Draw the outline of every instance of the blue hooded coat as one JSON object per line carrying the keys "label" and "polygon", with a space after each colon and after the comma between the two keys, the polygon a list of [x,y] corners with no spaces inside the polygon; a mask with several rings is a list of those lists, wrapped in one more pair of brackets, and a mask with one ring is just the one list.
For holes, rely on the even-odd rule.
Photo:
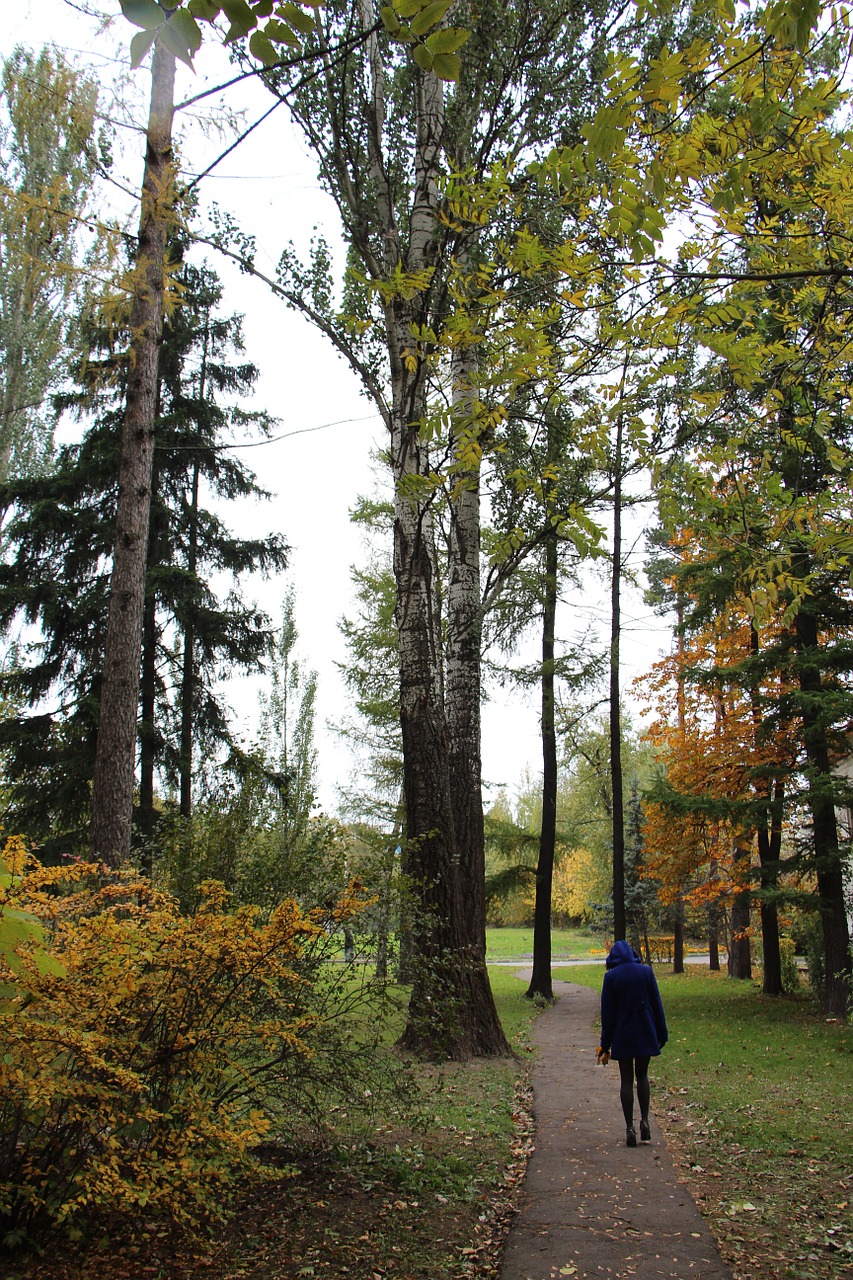
{"label": "blue hooded coat", "polygon": [[668,1038],[665,1016],[657,983],[652,969],[642,962],[627,942],[619,940],[613,945],[607,959],[601,998],[601,1048],[610,1052],[614,1059],[657,1056]]}

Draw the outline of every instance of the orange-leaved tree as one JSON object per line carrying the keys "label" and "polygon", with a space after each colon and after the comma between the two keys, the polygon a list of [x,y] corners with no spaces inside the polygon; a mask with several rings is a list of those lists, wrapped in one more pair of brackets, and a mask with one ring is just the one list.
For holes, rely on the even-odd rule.
{"label": "orange-leaved tree", "polygon": [[677,651],[654,667],[642,683],[655,702],[656,718],[646,733],[659,752],[663,773],[646,801],[646,869],[660,880],[662,900],[673,902],[683,893],[692,904],[707,909],[711,935],[723,909],[729,912],[729,971],[734,976],[750,976],[749,927],[754,861],[757,857],[766,991],[777,995],[781,990],[776,899],[780,856],[782,782],[796,756],[794,723],[766,716],[766,707],[780,703],[782,677],[772,670],[756,676],[754,660],[759,641],[756,623],[735,600],[690,634],[681,631]]}

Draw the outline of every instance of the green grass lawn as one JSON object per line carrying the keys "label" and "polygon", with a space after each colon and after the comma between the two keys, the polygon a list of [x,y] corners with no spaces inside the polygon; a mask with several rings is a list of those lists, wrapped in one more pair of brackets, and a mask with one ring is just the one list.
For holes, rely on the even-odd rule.
{"label": "green grass lawn", "polygon": [[[652,1066],[653,1106],[704,1214],[712,1224],[727,1259],[743,1280],[824,1280],[853,1274],[853,1027],[823,1017],[808,998],[767,999],[751,982],[736,982],[692,964],[677,977],[661,967],[657,972],[671,1038]],[[587,966],[555,972],[555,976],[600,990],[603,969]]]}
{"label": "green grass lawn", "polygon": [[[283,1182],[250,1178],[236,1190],[228,1220],[203,1247],[180,1239],[145,1218],[124,1238],[98,1234],[74,1247],[22,1260],[15,1280],[115,1280],[127,1264],[145,1260],[143,1275],[169,1280],[209,1280],[268,1280],[273,1275],[308,1276],[323,1280],[380,1275],[390,1280],[445,1280],[496,1274],[498,1243],[522,1174],[527,1109],[524,1090],[528,1029],[537,1009],[509,967],[490,969],[499,1014],[518,1056],[510,1060],[411,1065],[400,1091],[384,1097],[373,1112],[346,1115],[345,1104],[330,1109],[325,1132],[315,1145],[271,1146],[269,1159],[288,1171]],[[657,970],[670,1028],[670,1042],[653,1065],[653,1105],[671,1149],[737,1280],[842,1280],[853,1264],[853,1136],[850,1101],[853,1096],[853,1029],[823,1019],[810,1000],[766,1000],[751,983],[736,983],[697,965],[681,977]],[[591,964],[555,970],[555,976],[600,989],[604,966]],[[495,941],[519,954],[526,931],[512,929]],[[405,1009],[401,991],[391,1020],[401,1027]],[[594,940],[574,937],[577,948]]]}
{"label": "green grass lawn", "polygon": [[[486,934],[488,963],[503,961],[524,961],[532,959],[533,945],[533,932],[532,928],[488,928]],[[597,953],[604,955],[604,945],[599,935],[584,929],[567,929],[563,930],[552,930],[552,958],[555,963],[568,959],[583,959]]]}

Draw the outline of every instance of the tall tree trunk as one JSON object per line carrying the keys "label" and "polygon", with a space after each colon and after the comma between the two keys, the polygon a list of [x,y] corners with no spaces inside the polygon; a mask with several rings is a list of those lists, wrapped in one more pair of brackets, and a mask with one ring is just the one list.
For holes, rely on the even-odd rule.
{"label": "tall tree trunk", "polygon": [[[188,518],[187,575],[191,596],[188,600],[184,625],[182,675],[180,695],[180,815],[188,822],[192,815],[193,747],[197,670],[195,651],[195,596],[198,565],[200,464],[196,461],[193,467]],[[203,406],[206,392],[207,368],[210,338],[210,310],[206,314],[199,374],[198,405]]]}
{"label": "tall tree trunk", "polygon": [[[781,839],[781,786],[778,782],[774,788],[769,779],[761,778],[753,785],[764,803],[756,824],[760,885],[759,907],[762,939],[762,989],[764,995],[777,996],[783,993],[778,910],[775,894],[778,877],[778,853],[773,857],[772,844],[776,826]],[[761,717],[759,689],[755,682],[750,689],[754,744],[757,753],[760,747]],[[750,647],[753,657],[759,653],[760,640],[758,631],[753,622],[750,628]]]}
{"label": "tall tree trunk", "polygon": [[[139,799],[136,826],[143,842],[142,865],[146,873],[151,870],[152,843],[156,819],[154,804],[155,787],[154,783],[158,733],[156,721],[157,647],[158,640],[156,591],[150,586],[150,574],[160,555],[159,539],[149,526],[146,554],[146,587],[143,610],[139,739],[140,766]],[[152,466],[152,511],[159,481],[156,456]],[[161,417],[160,388],[158,380],[156,419]]]}
{"label": "tall tree trunk", "polygon": [[[385,302],[385,333],[390,369],[391,464],[395,485],[394,556],[400,671],[400,699],[407,834],[406,862],[416,900],[411,917],[415,956],[411,998],[401,1046],[424,1057],[466,1058],[478,1054],[505,1054],[508,1049],[494,1006],[485,965],[484,886],[478,849],[463,854],[458,827],[477,838],[479,793],[479,709],[467,708],[467,722],[449,731],[445,703],[442,641],[433,532],[432,498],[417,481],[429,474],[428,452],[420,438],[420,422],[426,414],[426,362],[414,352],[416,332],[428,319],[430,301],[427,289],[408,298],[398,294]],[[366,44],[372,87],[369,128],[369,162],[383,249],[382,269],[387,278],[395,271],[424,272],[435,265],[440,194],[438,184],[444,116],[443,86],[434,74],[417,72],[417,129],[412,200],[406,234],[401,235],[382,150],[385,127],[385,69],[375,33]],[[464,549],[465,562],[458,565],[457,593],[470,599],[471,569],[479,554],[479,517],[474,493],[457,512],[456,556]],[[455,630],[467,654],[457,673],[469,699],[472,687],[479,691],[479,590],[474,613],[462,608]],[[467,744],[465,772],[478,791],[456,812],[450,762],[452,737]],[[375,14],[370,0],[360,0],[365,31],[374,27]],[[372,247],[365,241],[364,252],[372,260]]]}
{"label": "tall tree trunk", "polygon": [[708,933],[709,955],[709,971],[714,972],[720,972],[719,939],[719,909],[715,903],[708,910]]}
{"label": "tall tree trunk", "polygon": [[609,733],[612,810],[613,904],[614,924],[614,940],[624,940],[626,936],[624,811],[620,692],[621,570],[622,520],[622,455],[623,415],[620,410],[617,421],[614,467],[614,489],[613,546],[611,576],[611,621],[609,707]]}
{"label": "tall tree trunk", "polygon": [[[180,816],[188,821],[192,815],[193,746],[196,685],[195,629],[193,618],[193,606],[191,601],[184,624],[181,686],[180,695]],[[198,523],[200,467],[197,462],[193,469],[189,516],[187,572],[191,591],[195,589],[198,559]]]}
{"label": "tall tree trunk", "polygon": [[[709,969],[713,972],[720,972],[719,936],[720,932],[721,909],[718,897],[711,896],[707,910],[709,953]],[[715,857],[712,853],[709,866],[709,883],[713,885],[717,880],[717,866]]]}
{"label": "tall tree trunk", "polygon": [[[397,589],[396,618],[399,640],[401,722],[410,873],[416,900],[412,920],[416,958],[407,1022],[400,1041],[403,1047],[422,1056],[464,1058],[474,1053],[475,1027],[468,1019],[468,932],[461,918],[458,899],[460,868],[450,778],[450,747],[443,692],[441,624],[436,608],[437,591],[431,496],[421,497],[411,481],[428,473],[427,450],[421,441],[419,424],[426,412],[425,362],[403,355],[411,348],[413,328],[419,323],[418,301],[396,297],[386,307],[386,329],[391,365],[391,459],[395,485],[394,567]],[[415,271],[431,264],[434,218],[437,205],[438,145],[443,106],[441,86],[431,75],[419,77],[420,122],[408,268]],[[385,249],[395,260],[386,264],[391,270],[399,262],[396,233]],[[382,92],[381,69],[373,75],[376,97]],[[389,226],[393,228],[394,212],[388,209]]]}
{"label": "tall tree trunk", "polygon": [[[685,741],[686,729],[685,677],[684,611],[684,601],[680,589],[676,597],[676,626],[678,657],[677,698],[677,717],[680,741]],[[684,915],[683,886],[679,886],[675,903],[673,959],[673,974],[680,974],[684,973]]]}
{"label": "tall tree trunk", "polygon": [[415,956],[411,1000],[401,1046],[422,1056],[462,1059],[479,1054],[504,1054],[507,1049],[487,983],[484,957],[472,954],[470,925],[463,913],[475,895],[483,893],[482,883],[466,884],[465,903],[461,891],[462,868],[450,776],[450,742],[442,692],[440,634],[434,606],[434,567],[428,506],[411,499],[404,484],[408,466],[415,468],[421,446],[409,412],[395,417],[394,458],[400,473],[395,514],[395,573],[397,580],[397,619],[400,647],[400,698],[407,833],[407,863],[416,898],[411,922]]}
{"label": "tall tree trunk", "polygon": [[526,993],[528,997],[541,996],[549,1000],[553,999],[551,964],[551,917],[552,885],[556,838],[557,790],[558,781],[555,712],[555,629],[558,583],[558,545],[556,529],[549,529],[545,542],[545,561],[541,688],[541,735],[543,758],[542,815],[536,881],[534,917],[533,964],[532,977]]}
{"label": "tall tree trunk", "polygon": [[130,328],[131,336],[128,385],[119,478],[119,491],[93,790],[90,846],[92,855],[110,865],[118,865],[129,857],[135,771],[143,609],[158,380],[158,355],[162,332],[165,258],[172,197],[172,120],[174,100],[175,58],[158,40],[154,52],[146,154]]}
{"label": "tall tree trunk", "polygon": [[156,743],[156,653],[157,641],[156,598],[153,591],[147,591],[144,605],[140,706],[141,718],[139,728],[140,752],[140,774],[138,830],[143,842],[142,862],[146,870],[150,870],[151,848],[155,822],[154,797],[154,782]]}
{"label": "tall tree trunk", "polygon": [[763,995],[776,996],[783,994],[780,941],[780,931],[776,895],[781,847],[781,813],[782,783],[776,782],[769,826],[767,816],[762,814],[757,825],[757,839],[761,893],[759,903],[762,940],[762,985]]}
{"label": "tall tree trunk", "polygon": [[751,958],[751,943],[749,934],[751,895],[749,884],[749,876],[751,857],[751,844],[743,835],[736,835],[733,856],[733,877],[736,887],[732,902],[730,922],[730,939],[728,959],[728,972],[730,977],[736,979],[750,979],[752,975]]}
{"label": "tall tree trunk", "polygon": [[822,921],[824,960],[824,1005],[827,1012],[841,1018],[848,1016],[851,987],[850,938],[845,904],[842,861],[838,840],[833,783],[826,730],[820,715],[823,687],[820,670],[819,639],[816,617],[804,600],[797,615],[795,626],[799,688],[802,696],[800,707],[808,766],[808,800],[812,821],[816,873]]}
{"label": "tall tree trunk", "polygon": [[673,958],[673,974],[684,974],[685,954],[685,921],[684,902],[680,892],[675,905]]}
{"label": "tall tree trunk", "polygon": [[[781,836],[781,824],[774,819],[769,829],[765,818],[760,822],[757,830],[760,873],[761,895],[759,905],[762,936],[762,985],[763,995],[776,996],[783,994],[778,908],[775,896],[778,876]],[[781,809],[781,784],[777,782],[775,791]]]}
{"label": "tall tree trunk", "polygon": [[[445,701],[448,729],[450,793],[457,846],[457,909],[462,927],[468,931],[467,947],[457,960],[466,967],[466,997],[476,1010],[479,1052],[509,1053],[491,990],[486,964],[485,897],[485,849],[482,795],[481,756],[481,660],[483,617],[480,571],[480,499],[479,468],[473,468],[458,477],[450,503],[445,658]],[[456,351],[452,367],[454,407],[459,416],[456,431],[470,429],[477,396],[477,360],[474,346],[462,346]]]}

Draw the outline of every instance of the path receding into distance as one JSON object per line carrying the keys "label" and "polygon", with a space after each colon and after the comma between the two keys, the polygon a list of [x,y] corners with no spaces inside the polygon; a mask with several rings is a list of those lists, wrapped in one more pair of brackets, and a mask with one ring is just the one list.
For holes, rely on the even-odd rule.
{"label": "path receding into distance", "polygon": [[[627,1149],[619,1095],[619,1066],[600,1067],[595,1060],[598,996],[594,991],[565,982],[554,982],[557,1003],[534,1020],[532,1038],[537,1050],[532,1076],[535,1122],[535,1148],[526,1173],[522,1206],[509,1231],[500,1280],[629,1280],[732,1280],[732,1273],[719,1257],[713,1237],[685,1186],[679,1181],[654,1116],[656,1097],[653,1059],[650,1073],[652,1082],[652,1142]],[[634,1119],[639,1133],[639,1112]]]}

